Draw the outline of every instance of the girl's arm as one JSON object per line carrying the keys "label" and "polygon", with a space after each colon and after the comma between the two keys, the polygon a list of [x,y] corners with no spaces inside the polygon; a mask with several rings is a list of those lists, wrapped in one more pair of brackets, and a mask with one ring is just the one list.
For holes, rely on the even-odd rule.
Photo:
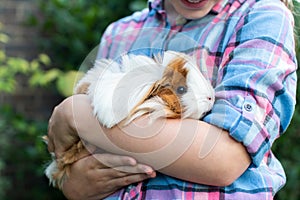
{"label": "girl's arm", "polygon": [[[65,100],[59,109],[63,112],[62,118],[69,123],[70,130],[76,130],[67,136],[63,134],[53,133],[49,132],[49,136],[52,141],[49,145],[49,151],[55,150],[57,156],[66,149],[63,149],[72,143],[70,138],[75,137],[77,133],[85,140],[111,153],[130,156],[135,158],[139,163],[143,163],[151,166],[163,173],[181,179],[203,184],[222,186],[228,185],[236,179],[246,170],[250,163],[250,159],[243,145],[237,142],[229,136],[227,132],[216,127],[201,121],[188,119],[184,120],[174,119],[161,119],[150,126],[147,125],[147,119],[141,119],[134,122],[126,127],[115,127],[111,129],[106,129],[100,126],[93,114],[89,99],[86,95],[76,95]],[[63,119],[55,119],[60,121]]]}

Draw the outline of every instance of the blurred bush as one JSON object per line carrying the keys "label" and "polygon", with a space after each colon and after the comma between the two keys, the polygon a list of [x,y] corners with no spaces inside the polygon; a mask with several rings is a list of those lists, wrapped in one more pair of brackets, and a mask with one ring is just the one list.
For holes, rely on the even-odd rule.
{"label": "blurred bush", "polygon": [[[40,7],[40,14],[35,16],[28,16],[27,25],[36,26],[40,31],[43,37],[40,41],[41,52],[47,52],[47,54],[40,54],[37,58],[30,61],[17,57],[7,56],[4,50],[0,49],[0,94],[6,93],[13,94],[18,86],[18,78],[26,78],[29,87],[35,88],[40,87],[45,87],[57,90],[63,96],[67,96],[71,95],[75,80],[81,75],[76,70],[90,51],[100,42],[101,34],[110,22],[127,15],[137,9],[145,7],[146,1],[134,1],[126,0],[122,1],[110,0],[96,0],[92,1],[80,0],[51,0],[47,1],[39,0],[35,0]],[[12,105],[0,105],[0,199],[7,200],[20,199],[41,200],[65,199],[61,192],[49,186],[48,181],[43,173],[45,164],[50,158],[46,148],[46,145],[42,143],[41,136],[47,133],[47,121],[34,121],[15,113]],[[8,43],[9,39],[8,35],[4,34],[2,25],[0,21],[0,43]]]}
{"label": "blurred bush", "polygon": [[84,0],[47,0],[49,1],[36,0],[40,6],[41,15],[33,16],[28,20],[29,24],[34,25],[39,29],[43,37],[40,43],[43,50],[47,52],[53,58],[54,66],[65,69],[77,69],[86,56],[95,46],[99,44],[102,33],[109,23],[127,15],[146,6],[146,0],[94,0],[90,1]]}
{"label": "blurred bush", "polygon": [[[13,199],[54,199],[63,197],[61,193],[48,186],[48,182],[43,175],[44,165],[46,161],[50,159],[49,155],[46,149],[46,145],[42,143],[41,136],[47,132],[47,122],[43,121],[35,121],[29,120],[22,116],[15,113],[11,105],[0,105],[0,194],[0,200]],[[26,77],[31,87],[45,86],[49,84],[54,80],[58,73],[54,73],[58,69],[50,69],[46,71],[41,68],[50,65],[50,58],[44,54],[40,54],[37,59],[30,61],[17,57],[7,56],[4,50],[0,49],[0,94],[6,93],[13,94],[18,86],[18,79],[21,76]],[[9,42],[9,37],[2,32],[2,25],[0,22],[0,43],[5,43]],[[65,76],[62,72],[60,76]]]}
{"label": "blurred bush", "polygon": [[1,133],[0,148],[0,170],[2,170],[0,178],[0,199],[6,200],[21,199],[32,199],[37,200],[42,199],[46,200],[63,199],[63,195],[58,191],[48,186],[48,180],[44,177],[43,172],[46,161],[50,159],[47,150],[40,137],[42,134],[46,133],[47,127],[47,123],[27,120],[22,116],[15,114],[12,108],[8,106],[3,106],[0,110],[0,135]]}

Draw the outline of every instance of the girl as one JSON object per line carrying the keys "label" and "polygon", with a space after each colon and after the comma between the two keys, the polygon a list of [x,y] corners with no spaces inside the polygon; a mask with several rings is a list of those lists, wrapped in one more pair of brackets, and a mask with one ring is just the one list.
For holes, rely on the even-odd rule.
{"label": "girl", "polygon": [[[287,128],[294,112],[296,84],[296,60],[294,48],[293,25],[293,16],[285,5],[288,1],[272,0],[149,0],[149,8],[118,21],[110,25],[103,36],[99,49],[98,58],[107,58],[116,59],[124,53],[144,54],[151,56],[165,50],[174,50],[187,53],[196,57],[201,71],[208,77],[215,89],[216,101],[212,111],[201,120],[170,120],[162,119],[157,122],[160,126],[143,127],[143,118],[129,125],[125,130],[118,127],[108,130],[101,127],[93,115],[89,99],[84,95],[77,95],[68,98],[56,107],[49,122],[49,151],[54,152],[58,158],[79,135],[85,140],[112,154],[100,153],[91,156],[83,153],[82,159],[73,164],[70,174],[64,185],[63,191],[66,197],[72,199],[158,199],[273,199],[277,191],[282,188],[286,180],[283,168],[271,151],[271,147],[275,139],[282,135]],[[148,138],[138,138],[139,133],[147,133]]]}

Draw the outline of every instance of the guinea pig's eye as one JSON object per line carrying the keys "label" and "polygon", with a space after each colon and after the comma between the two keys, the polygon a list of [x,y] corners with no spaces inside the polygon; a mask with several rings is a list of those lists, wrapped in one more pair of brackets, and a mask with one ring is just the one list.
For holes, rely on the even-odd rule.
{"label": "guinea pig's eye", "polygon": [[178,88],[177,86],[176,93],[181,95],[186,93],[187,92],[187,88],[184,86],[179,86]]}

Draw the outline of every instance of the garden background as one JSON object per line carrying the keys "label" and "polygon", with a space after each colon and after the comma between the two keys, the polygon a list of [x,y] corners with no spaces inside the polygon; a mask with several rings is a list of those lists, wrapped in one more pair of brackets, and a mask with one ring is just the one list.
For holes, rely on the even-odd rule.
{"label": "garden background", "polygon": [[[48,182],[43,173],[43,167],[49,158],[46,148],[40,137],[47,132],[47,122],[53,109],[64,97],[69,95],[76,72],[87,55],[99,42],[102,32],[109,23],[129,14],[146,6],[146,0],[54,0],[1,0],[0,5],[0,199],[7,200],[29,200],[65,199],[59,191],[48,186]],[[279,200],[300,200],[300,147],[299,143],[300,135],[300,106],[297,105],[294,117],[288,130],[283,137],[276,141],[273,147],[276,156],[281,160],[287,175],[287,184],[275,198]],[[300,11],[299,4],[296,0],[294,13],[296,25],[295,36],[300,45],[300,37],[297,33],[300,23]],[[297,54],[300,59],[300,48],[297,46]],[[300,95],[298,91],[297,99],[299,102]]]}

